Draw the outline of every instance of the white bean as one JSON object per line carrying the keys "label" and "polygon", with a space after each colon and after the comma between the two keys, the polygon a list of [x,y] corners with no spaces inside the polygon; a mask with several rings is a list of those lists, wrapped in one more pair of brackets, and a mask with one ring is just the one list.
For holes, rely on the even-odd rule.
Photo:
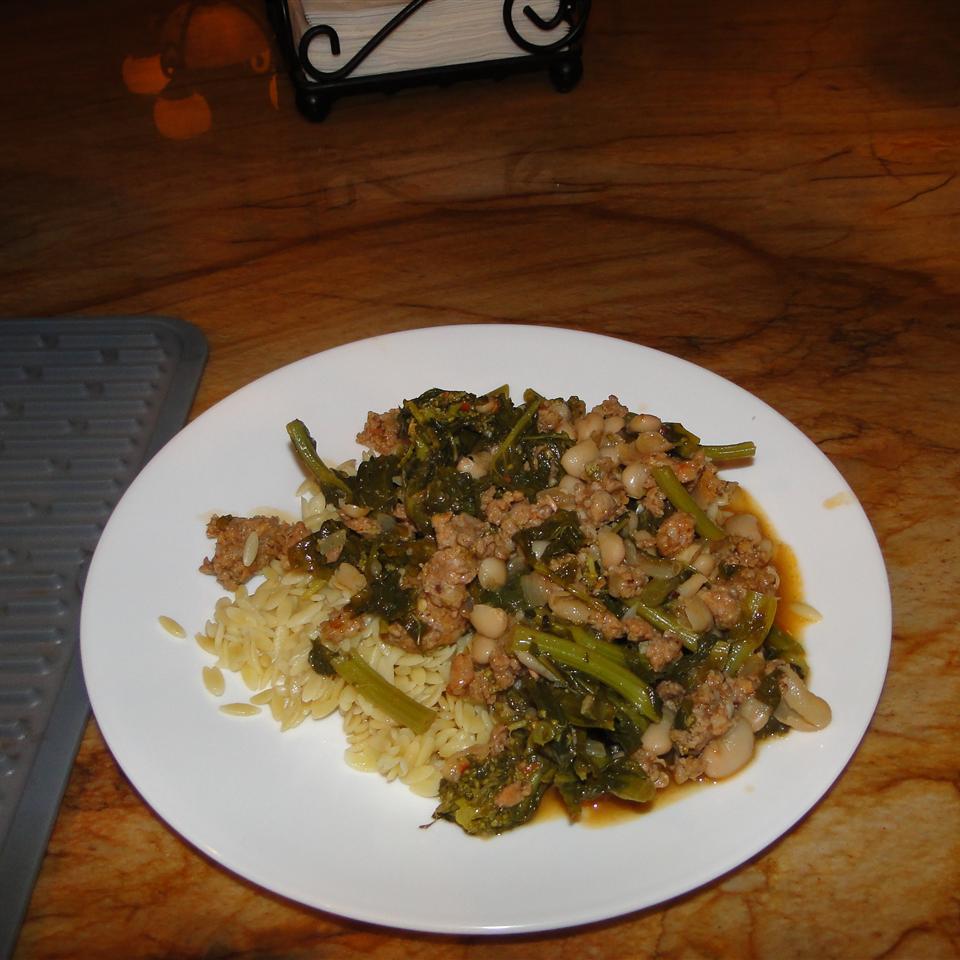
{"label": "white bean", "polygon": [[597,542],[603,567],[608,570],[624,562],[626,549],[623,539],[612,530],[605,528],[598,533]]}
{"label": "white bean", "polygon": [[636,449],[641,453],[648,454],[664,452],[672,446],[659,432],[652,431],[642,433],[638,435],[635,441]]}
{"label": "white bean", "polygon": [[550,586],[539,574],[527,574],[520,578],[521,589],[526,602],[534,607],[546,605],[552,592]]}
{"label": "white bean", "polygon": [[755,742],[753,732],[749,723],[743,717],[738,717],[726,733],[707,744],[702,753],[705,774],[712,779],[719,779],[729,776],[742,768],[753,756]]}
{"label": "white bean", "polygon": [[363,573],[350,563],[345,562],[340,564],[336,571],[334,579],[340,586],[352,595],[363,589],[367,584],[367,580]]}
{"label": "white bean", "polygon": [[658,417],[648,414],[641,414],[632,418],[627,426],[632,433],[640,434],[658,431],[662,425],[662,421]]}
{"label": "white bean", "polygon": [[728,534],[744,538],[759,543],[763,538],[757,517],[751,514],[738,514],[733,516],[725,523],[724,528]]}
{"label": "white bean", "polygon": [[751,696],[740,707],[740,715],[749,723],[752,730],[756,733],[765,726],[769,719],[772,711],[770,705],[765,703],[757,698]]}
{"label": "white bean", "polygon": [[686,580],[675,589],[679,597],[688,598],[696,594],[703,585],[707,582],[706,577],[699,573],[694,573]]}
{"label": "white bean", "polygon": [[598,413],[591,413],[576,421],[575,426],[576,433],[578,441],[583,441],[589,439],[595,435],[599,435],[603,430],[604,422],[602,415]]}
{"label": "white bean", "polygon": [[586,487],[584,483],[575,477],[567,474],[558,482],[558,488],[564,493],[575,496]]}
{"label": "white bean", "polygon": [[605,442],[599,447],[599,455],[601,458],[608,459],[619,465],[621,461],[620,452],[621,443],[615,442],[609,443]]}
{"label": "white bean", "polygon": [[470,622],[479,633],[494,639],[502,635],[506,630],[508,623],[508,615],[503,609],[484,604],[479,604],[474,606],[469,615]]}
{"label": "white bean", "polygon": [[550,609],[558,616],[575,624],[582,624],[587,622],[590,614],[590,609],[585,603],[574,597],[566,596],[560,596],[549,600]]}
{"label": "white bean", "polygon": [[507,566],[503,560],[495,557],[488,557],[481,561],[478,570],[478,582],[483,589],[496,590],[503,586],[507,580]]}
{"label": "white bean", "polygon": [[656,756],[661,756],[669,752],[673,745],[670,734],[673,727],[676,712],[664,706],[661,719],[655,723],[651,724],[644,732],[642,738],[642,746],[648,752]]}
{"label": "white bean", "polygon": [[828,703],[808,689],[802,679],[791,668],[784,668],[780,672],[782,695],[782,701],[815,729],[822,729],[828,725],[832,718],[832,712]]}
{"label": "white bean", "polygon": [[458,461],[456,468],[458,472],[467,474],[474,479],[480,479],[487,475],[488,470],[475,459],[471,457],[465,456]]}
{"label": "white bean", "polygon": [[603,430],[604,434],[616,434],[623,430],[625,423],[624,418],[619,416],[607,417],[603,422]]}
{"label": "white bean", "polygon": [[567,473],[579,479],[584,477],[588,464],[596,460],[599,453],[597,445],[593,440],[586,439],[570,448],[562,455],[561,464]]}
{"label": "white bean", "polygon": [[630,497],[637,498],[643,496],[649,482],[650,472],[644,464],[636,462],[626,466],[621,475],[621,480],[627,493]]}
{"label": "white bean", "polygon": [[491,658],[498,648],[496,640],[479,633],[476,633],[471,642],[471,655],[474,662],[480,665],[485,665],[489,663]]}

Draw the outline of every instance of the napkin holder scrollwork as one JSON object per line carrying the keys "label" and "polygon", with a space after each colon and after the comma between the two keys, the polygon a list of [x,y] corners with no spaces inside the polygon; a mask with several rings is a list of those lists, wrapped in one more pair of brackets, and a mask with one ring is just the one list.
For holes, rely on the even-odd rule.
{"label": "napkin holder scrollwork", "polygon": [[[324,120],[335,100],[348,95],[375,92],[391,93],[414,85],[446,85],[463,79],[502,78],[512,74],[545,70],[557,92],[568,92],[577,85],[582,75],[582,44],[592,0],[550,0],[537,0],[537,8],[520,0],[411,0],[402,5],[370,35],[346,49],[333,17],[330,22],[316,22],[318,16],[306,17],[304,0],[267,0],[267,8],[292,79],[299,109],[309,120]],[[425,64],[411,53],[411,40],[415,47],[419,17],[436,31],[439,17],[446,16],[447,39],[456,14],[467,12],[467,7],[451,8],[443,15],[440,5],[455,2],[477,4],[468,10],[474,21],[480,13],[496,19],[485,27],[486,46],[472,56],[470,36],[458,38],[456,54],[440,45],[424,46]],[[389,69],[378,68],[376,52],[386,50],[402,34],[409,63],[395,57]],[[313,0],[313,9],[322,8],[322,0]],[[434,50],[439,62],[428,62]]]}

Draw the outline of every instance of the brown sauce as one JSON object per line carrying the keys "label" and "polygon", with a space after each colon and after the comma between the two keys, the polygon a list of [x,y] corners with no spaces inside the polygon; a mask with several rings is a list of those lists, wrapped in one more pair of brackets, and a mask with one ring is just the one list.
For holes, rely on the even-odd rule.
{"label": "brown sauce", "polygon": [[808,621],[799,615],[792,609],[792,605],[804,601],[803,582],[796,556],[792,548],[780,540],[773,525],[758,502],[741,486],[730,500],[730,509],[737,513],[750,513],[758,518],[763,535],[775,545],[773,563],[779,575],[778,606],[775,621],[779,627],[799,639]]}
{"label": "brown sauce", "polygon": [[[803,600],[803,582],[796,556],[792,548],[780,541],[770,520],[754,498],[740,486],[731,499],[729,507],[734,513],[750,513],[758,518],[763,535],[775,545],[773,563],[779,575],[778,608],[775,623],[782,629],[799,638],[807,621],[791,609],[792,604]],[[701,780],[678,784],[671,782],[669,786],[659,791],[649,804],[637,804],[614,797],[605,797],[583,807],[578,825],[595,829],[616,825],[682,799],[693,791],[712,787],[713,781]],[[559,818],[567,819],[566,809],[557,791],[551,788],[545,795],[533,819],[537,822]],[[756,741],[754,757],[762,747],[767,741]]]}

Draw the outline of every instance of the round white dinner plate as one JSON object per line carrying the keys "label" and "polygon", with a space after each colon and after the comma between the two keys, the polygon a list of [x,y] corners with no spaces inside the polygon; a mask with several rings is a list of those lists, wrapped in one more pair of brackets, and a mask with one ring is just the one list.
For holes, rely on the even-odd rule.
{"label": "round white dinner plate", "polygon": [[[415,930],[463,934],[543,931],[604,919],[656,904],[704,884],[747,860],[786,831],[822,797],[850,759],[865,731],[881,693],[890,646],[890,596],[882,558],[868,520],[841,475],[803,434],[762,401],[720,377],[678,358],[612,338],[552,328],[504,325],[467,325],[416,330],[369,339],[311,356],[259,379],[208,410],[167,444],[129,487],[102,534],[86,583],[81,626],[82,661],[93,710],[108,745],[131,782],[162,818],[200,850],[239,875],[295,901],[358,920]],[[472,839],[447,822],[429,824],[434,802],[344,764],[345,739],[337,715],[281,734],[267,712],[249,719],[225,716],[201,683],[201,668],[211,660],[192,640],[175,640],[157,625],[158,615],[172,616],[192,634],[202,629],[221,590],[197,568],[209,551],[204,524],[212,512],[245,515],[267,505],[298,512],[295,490],[304,478],[284,431],[291,418],[304,420],[328,463],[359,455],[354,438],[370,410],[384,411],[435,386],[482,393],[506,382],[517,399],[528,386],[548,397],[579,395],[590,407],[614,393],[630,408],[682,423],[710,444],[753,439],[759,449],[753,463],[726,472],[748,488],[797,557],[807,599],[824,617],[804,633],[815,690],[833,706],[833,722],[820,733],[796,733],[765,747],[742,773],[618,823],[595,829],[552,817],[491,840]],[[223,702],[246,699],[250,693],[231,675]]]}

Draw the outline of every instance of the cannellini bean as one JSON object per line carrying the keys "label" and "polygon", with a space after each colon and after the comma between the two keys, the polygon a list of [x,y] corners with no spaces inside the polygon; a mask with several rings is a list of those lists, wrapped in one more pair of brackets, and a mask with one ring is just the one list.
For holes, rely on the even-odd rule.
{"label": "cannellini bean", "polygon": [[661,756],[669,752],[673,745],[670,734],[673,727],[676,712],[664,706],[660,721],[650,725],[644,732],[642,738],[642,746],[648,752],[656,756]]}
{"label": "cannellini bean", "polygon": [[537,574],[527,574],[520,578],[521,589],[526,602],[532,606],[537,607],[546,605],[553,591],[550,584]]}
{"label": "cannellini bean", "polygon": [[469,615],[470,621],[478,633],[494,639],[502,635],[506,630],[508,623],[508,615],[503,609],[484,604],[479,604],[474,606]]}
{"label": "cannellini bean", "polygon": [[757,517],[751,514],[736,514],[728,519],[724,525],[724,529],[728,534],[740,537],[759,543],[763,538]]}
{"label": "cannellini bean", "polygon": [[699,596],[695,595],[686,599],[684,603],[684,612],[693,630],[698,633],[705,633],[713,627],[714,623],[712,614],[704,601]]}
{"label": "cannellini bean", "polygon": [[814,732],[817,728],[810,724],[798,713],[789,706],[785,700],[782,699],[774,712],[774,717],[782,723],[794,729],[806,732]]}
{"label": "cannellini bean", "polygon": [[472,639],[470,648],[473,661],[480,665],[487,665],[498,647],[496,640],[477,632]]}
{"label": "cannellini bean", "polygon": [[558,488],[564,493],[575,496],[586,487],[582,481],[573,476],[567,474],[559,481]]}
{"label": "cannellini bean", "polygon": [[694,573],[686,580],[676,588],[676,592],[680,597],[687,598],[691,597],[698,592],[703,585],[707,582],[706,577],[699,573]]}
{"label": "cannellini bean", "polygon": [[638,435],[635,441],[636,448],[640,453],[649,454],[663,452],[669,449],[671,445],[659,432],[653,431],[642,433]]}
{"label": "cannellini bean", "polygon": [[488,557],[480,562],[478,570],[478,582],[483,589],[490,590],[497,590],[507,582],[507,566],[503,560],[495,557]]}
{"label": "cannellini bean", "polygon": [[592,440],[586,439],[569,448],[563,455],[561,464],[567,473],[581,480],[585,474],[587,465],[598,458],[599,450],[596,443]]}
{"label": "cannellini bean", "polygon": [[626,466],[621,475],[621,480],[627,493],[630,497],[637,498],[643,496],[648,484],[650,477],[649,469],[641,463],[636,462]]}
{"label": "cannellini bean", "polygon": [[590,614],[590,609],[585,603],[574,597],[566,596],[558,596],[549,601],[550,610],[558,616],[575,624],[582,624],[587,622]]}
{"label": "cannellini bean", "polygon": [[350,593],[354,594],[366,587],[367,581],[363,573],[350,563],[345,562],[340,564],[336,571],[335,578],[338,584]]}
{"label": "cannellini bean", "polygon": [[487,475],[488,470],[475,459],[473,457],[465,456],[458,461],[456,468],[458,472],[465,473],[475,479],[480,479]]}
{"label": "cannellini bean", "polygon": [[623,430],[625,423],[624,417],[619,416],[607,417],[603,422],[603,430],[604,434],[616,434]]}
{"label": "cannellini bean", "polygon": [[597,542],[602,563],[606,570],[624,562],[626,549],[623,539],[612,530],[605,528],[598,533]]}
{"label": "cannellini bean", "polygon": [[772,712],[770,705],[765,703],[757,698],[751,696],[740,707],[740,715],[749,723],[752,730],[756,733],[765,726],[769,719]]}
{"label": "cannellini bean", "polygon": [[621,444],[615,442],[611,443],[602,443],[599,449],[599,458],[608,459],[619,465],[621,461],[620,454],[620,448]]}
{"label": "cannellini bean", "polygon": [[628,429],[635,434],[640,434],[658,431],[662,425],[662,421],[658,417],[648,414],[639,414],[631,419],[628,425]]}
{"label": "cannellini bean", "polygon": [[590,413],[576,421],[575,426],[576,434],[578,440],[583,441],[600,434],[603,430],[604,422],[602,415],[598,413]]}
{"label": "cannellini bean", "polygon": [[[802,679],[791,668],[782,668],[779,674],[781,681],[782,698],[781,703],[785,704],[815,729],[822,729],[828,725],[832,718],[832,712],[828,703],[808,689]],[[782,722],[792,725],[785,718]]]}
{"label": "cannellini bean", "polygon": [[707,744],[702,753],[705,774],[712,779],[719,779],[729,776],[742,768],[753,756],[755,742],[753,732],[749,723],[743,717],[738,717],[726,733]]}

